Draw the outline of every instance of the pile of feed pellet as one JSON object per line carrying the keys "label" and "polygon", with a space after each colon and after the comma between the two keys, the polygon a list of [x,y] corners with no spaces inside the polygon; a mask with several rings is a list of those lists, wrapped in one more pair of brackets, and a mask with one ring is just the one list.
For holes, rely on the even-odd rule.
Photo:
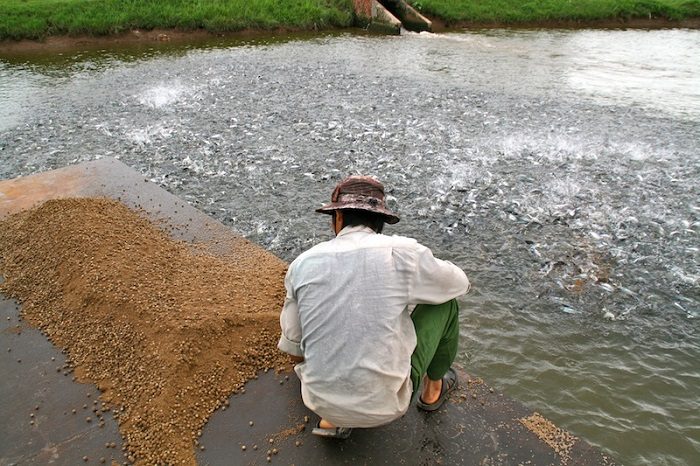
{"label": "pile of feed pellet", "polygon": [[101,396],[117,417],[130,461],[143,464],[194,464],[196,440],[210,415],[260,370],[279,367],[288,360],[275,348],[279,334],[279,312],[283,303],[285,263],[250,243],[242,241],[222,259],[173,240],[145,219],[116,201],[104,199],[68,199],[47,201],[40,206],[8,217],[0,222],[0,271],[6,280],[0,287],[2,293],[22,302],[22,316],[66,352],[79,382],[92,382],[103,392]]}
{"label": "pile of feed pellet", "polygon": [[562,464],[567,464],[570,459],[570,453],[572,448],[578,439],[574,436],[558,427],[535,411],[532,415],[519,419],[519,422],[531,431],[541,440],[553,449],[559,455]]}

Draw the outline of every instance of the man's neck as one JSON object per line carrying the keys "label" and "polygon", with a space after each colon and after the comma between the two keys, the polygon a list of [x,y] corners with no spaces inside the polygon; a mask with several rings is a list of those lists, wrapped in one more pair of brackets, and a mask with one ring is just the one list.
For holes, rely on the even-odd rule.
{"label": "man's neck", "polygon": [[338,237],[349,234],[358,232],[362,232],[376,234],[376,232],[371,228],[365,225],[351,225],[347,226],[343,226],[341,230],[336,236]]}

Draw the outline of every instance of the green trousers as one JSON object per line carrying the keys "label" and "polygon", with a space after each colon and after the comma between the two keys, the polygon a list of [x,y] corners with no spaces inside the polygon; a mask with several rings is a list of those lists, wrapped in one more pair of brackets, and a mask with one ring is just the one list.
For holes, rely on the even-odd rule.
{"label": "green trousers", "polygon": [[427,373],[430,380],[439,380],[445,375],[452,364],[457,354],[459,339],[459,324],[458,319],[459,309],[457,300],[453,299],[445,303],[437,305],[430,305],[422,304],[417,306],[413,312],[412,316],[417,338],[417,345],[411,357],[411,377],[414,395],[418,392],[423,375]]}

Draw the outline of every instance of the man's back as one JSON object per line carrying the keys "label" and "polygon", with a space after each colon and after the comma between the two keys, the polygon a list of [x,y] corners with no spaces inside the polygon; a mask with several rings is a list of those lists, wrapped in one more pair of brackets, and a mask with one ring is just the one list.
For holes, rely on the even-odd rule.
{"label": "man's back", "polygon": [[420,303],[436,304],[465,292],[468,282],[462,271],[448,262],[435,259],[428,249],[409,238],[377,234],[365,226],[345,227],[335,239],[318,245],[299,256],[291,265],[287,277],[288,299],[281,319],[283,334],[300,335],[300,348],[306,360],[295,368],[302,382],[302,395],[307,406],[324,418],[339,425],[358,427],[371,427],[390,422],[406,412],[413,388],[410,380],[411,354],[416,345],[416,334],[411,320],[409,306]]}

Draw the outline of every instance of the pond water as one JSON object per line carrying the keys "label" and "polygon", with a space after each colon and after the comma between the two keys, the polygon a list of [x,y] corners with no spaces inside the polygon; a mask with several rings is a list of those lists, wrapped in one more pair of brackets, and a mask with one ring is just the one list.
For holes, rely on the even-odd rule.
{"label": "pond water", "polygon": [[413,236],[468,272],[475,290],[462,299],[460,362],[470,371],[626,464],[691,465],[700,457],[700,238],[700,30],[626,31],[488,30],[435,35],[422,33],[390,38],[350,34],[240,42],[218,41],[196,47],[84,52],[0,59],[0,178],[10,178],[107,156],[115,157],[286,260],[330,236],[328,218],[312,212],[329,197],[335,182],[347,174],[375,174],[387,185],[391,204],[403,218],[385,233]]}

